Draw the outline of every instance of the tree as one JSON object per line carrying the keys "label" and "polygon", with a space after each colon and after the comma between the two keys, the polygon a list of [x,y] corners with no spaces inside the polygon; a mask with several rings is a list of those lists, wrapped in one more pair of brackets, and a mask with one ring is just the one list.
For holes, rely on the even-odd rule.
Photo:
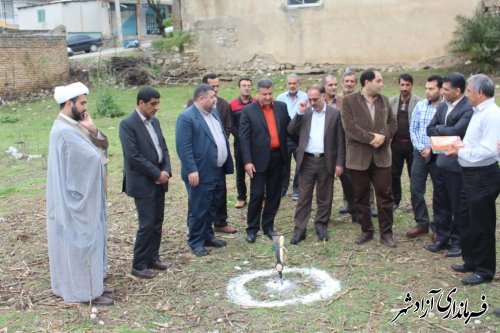
{"label": "tree", "polygon": [[163,35],[162,36],[162,37],[166,37],[165,28],[165,26],[163,22],[166,17],[166,12],[164,7],[160,4],[161,0],[147,0],[149,7],[153,10],[154,14],[155,21],[157,25],[159,30],[159,34]]}

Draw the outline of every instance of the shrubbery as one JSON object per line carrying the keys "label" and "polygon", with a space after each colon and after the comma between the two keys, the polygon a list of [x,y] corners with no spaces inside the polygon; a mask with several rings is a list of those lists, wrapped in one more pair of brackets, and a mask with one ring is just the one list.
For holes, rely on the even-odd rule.
{"label": "shrubbery", "polygon": [[112,73],[108,70],[100,70],[90,77],[90,80],[94,89],[93,90],[97,96],[96,101],[96,105],[95,112],[93,112],[93,116],[108,117],[114,118],[123,116],[126,112],[121,111],[118,105],[114,99],[111,89],[115,85],[116,81]]}
{"label": "shrubbery", "polygon": [[171,34],[167,35],[167,37],[156,40],[152,42],[153,48],[160,51],[170,52],[175,51],[183,52],[186,45],[190,44],[194,39],[194,33],[187,31],[175,31]]}
{"label": "shrubbery", "polygon": [[500,63],[500,14],[485,14],[478,10],[472,18],[467,18],[463,16],[457,16],[456,20],[458,25],[454,34],[455,38],[450,42],[453,52],[463,53],[467,54],[473,62],[480,64],[484,64],[488,66]]}

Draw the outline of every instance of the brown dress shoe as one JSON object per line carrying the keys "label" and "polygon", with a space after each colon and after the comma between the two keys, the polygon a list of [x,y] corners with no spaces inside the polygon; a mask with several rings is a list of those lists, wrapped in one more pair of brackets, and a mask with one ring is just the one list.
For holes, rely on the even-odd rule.
{"label": "brown dress shoe", "polygon": [[111,299],[107,297],[103,296],[99,296],[90,302],[92,305],[101,306],[109,306],[114,304],[114,301]]}
{"label": "brown dress shoe", "polygon": [[389,247],[396,247],[396,243],[391,233],[388,233],[380,235],[380,242],[385,245]]}
{"label": "brown dress shoe", "polygon": [[406,233],[406,236],[410,238],[414,238],[419,236],[428,234],[429,229],[420,227],[417,226]]}
{"label": "brown dress shoe", "polygon": [[155,275],[149,270],[147,268],[142,270],[137,270],[133,268],[132,267],[131,274],[133,275],[140,278],[145,279],[150,279],[154,278]]}
{"label": "brown dress shoe", "polygon": [[235,203],[235,208],[241,209],[242,208],[246,206],[247,202],[244,200],[238,200],[236,204]]}
{"label": "brown dress shoe", "polygon": [[150,270],[151,269],[161,270],[165,270],[168,268],[172,267],[173,265],[172,263],[168,262],[163,262],[159,260],[158,260],[149,265]]}
{"label": "brown dress shoe", "polygon": [[373,237],[373,233],[369,232],[364,232],[356,239],[355,243],[359,245],[371,240]]}
{"label": "brown dress shoe", "polygon": [[223,227],[214,227],[214,231],[217,232],[230,234],[238,232],[237,231],[237,229],[229,225],[227,225]]}

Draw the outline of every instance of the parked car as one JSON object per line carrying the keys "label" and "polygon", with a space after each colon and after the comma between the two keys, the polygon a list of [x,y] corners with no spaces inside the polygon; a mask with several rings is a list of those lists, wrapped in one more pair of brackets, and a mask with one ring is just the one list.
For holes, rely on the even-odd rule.
{"label": "parked car", "polygon": [[67,47],[67,53],[68,57],[73,56],[74,52],[73,51],[70,47]]}
{"label": "parked car", "polygon": [[102,38],[95,38],[88,35],[72,35],[67,40],[67,46],[71,48],[73,52],[77,52],[84,51],[88,53],[91,52],[96,52],[103,45]]}

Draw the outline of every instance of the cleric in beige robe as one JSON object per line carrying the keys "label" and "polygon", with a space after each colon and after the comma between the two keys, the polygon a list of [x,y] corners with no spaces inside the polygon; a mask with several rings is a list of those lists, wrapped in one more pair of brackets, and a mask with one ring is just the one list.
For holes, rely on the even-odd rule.
{"label": "cleric in beige robe", "polygon": [[56,87],[54,97],[61,107],[60,113],[55,121],[50,134],[46,201],[47,215],[47,230],[51,285],[54,294],[63,298],[65,302],[91,302],[96,305],[111,305],[114,301],[101,295],[105,292],[103,282],[106,272],[107,259],[106,248],[106,156],[107,140],[103,134],[99,132],[86,112],[88,88],[80,83],[75,83],[68,86]]}

